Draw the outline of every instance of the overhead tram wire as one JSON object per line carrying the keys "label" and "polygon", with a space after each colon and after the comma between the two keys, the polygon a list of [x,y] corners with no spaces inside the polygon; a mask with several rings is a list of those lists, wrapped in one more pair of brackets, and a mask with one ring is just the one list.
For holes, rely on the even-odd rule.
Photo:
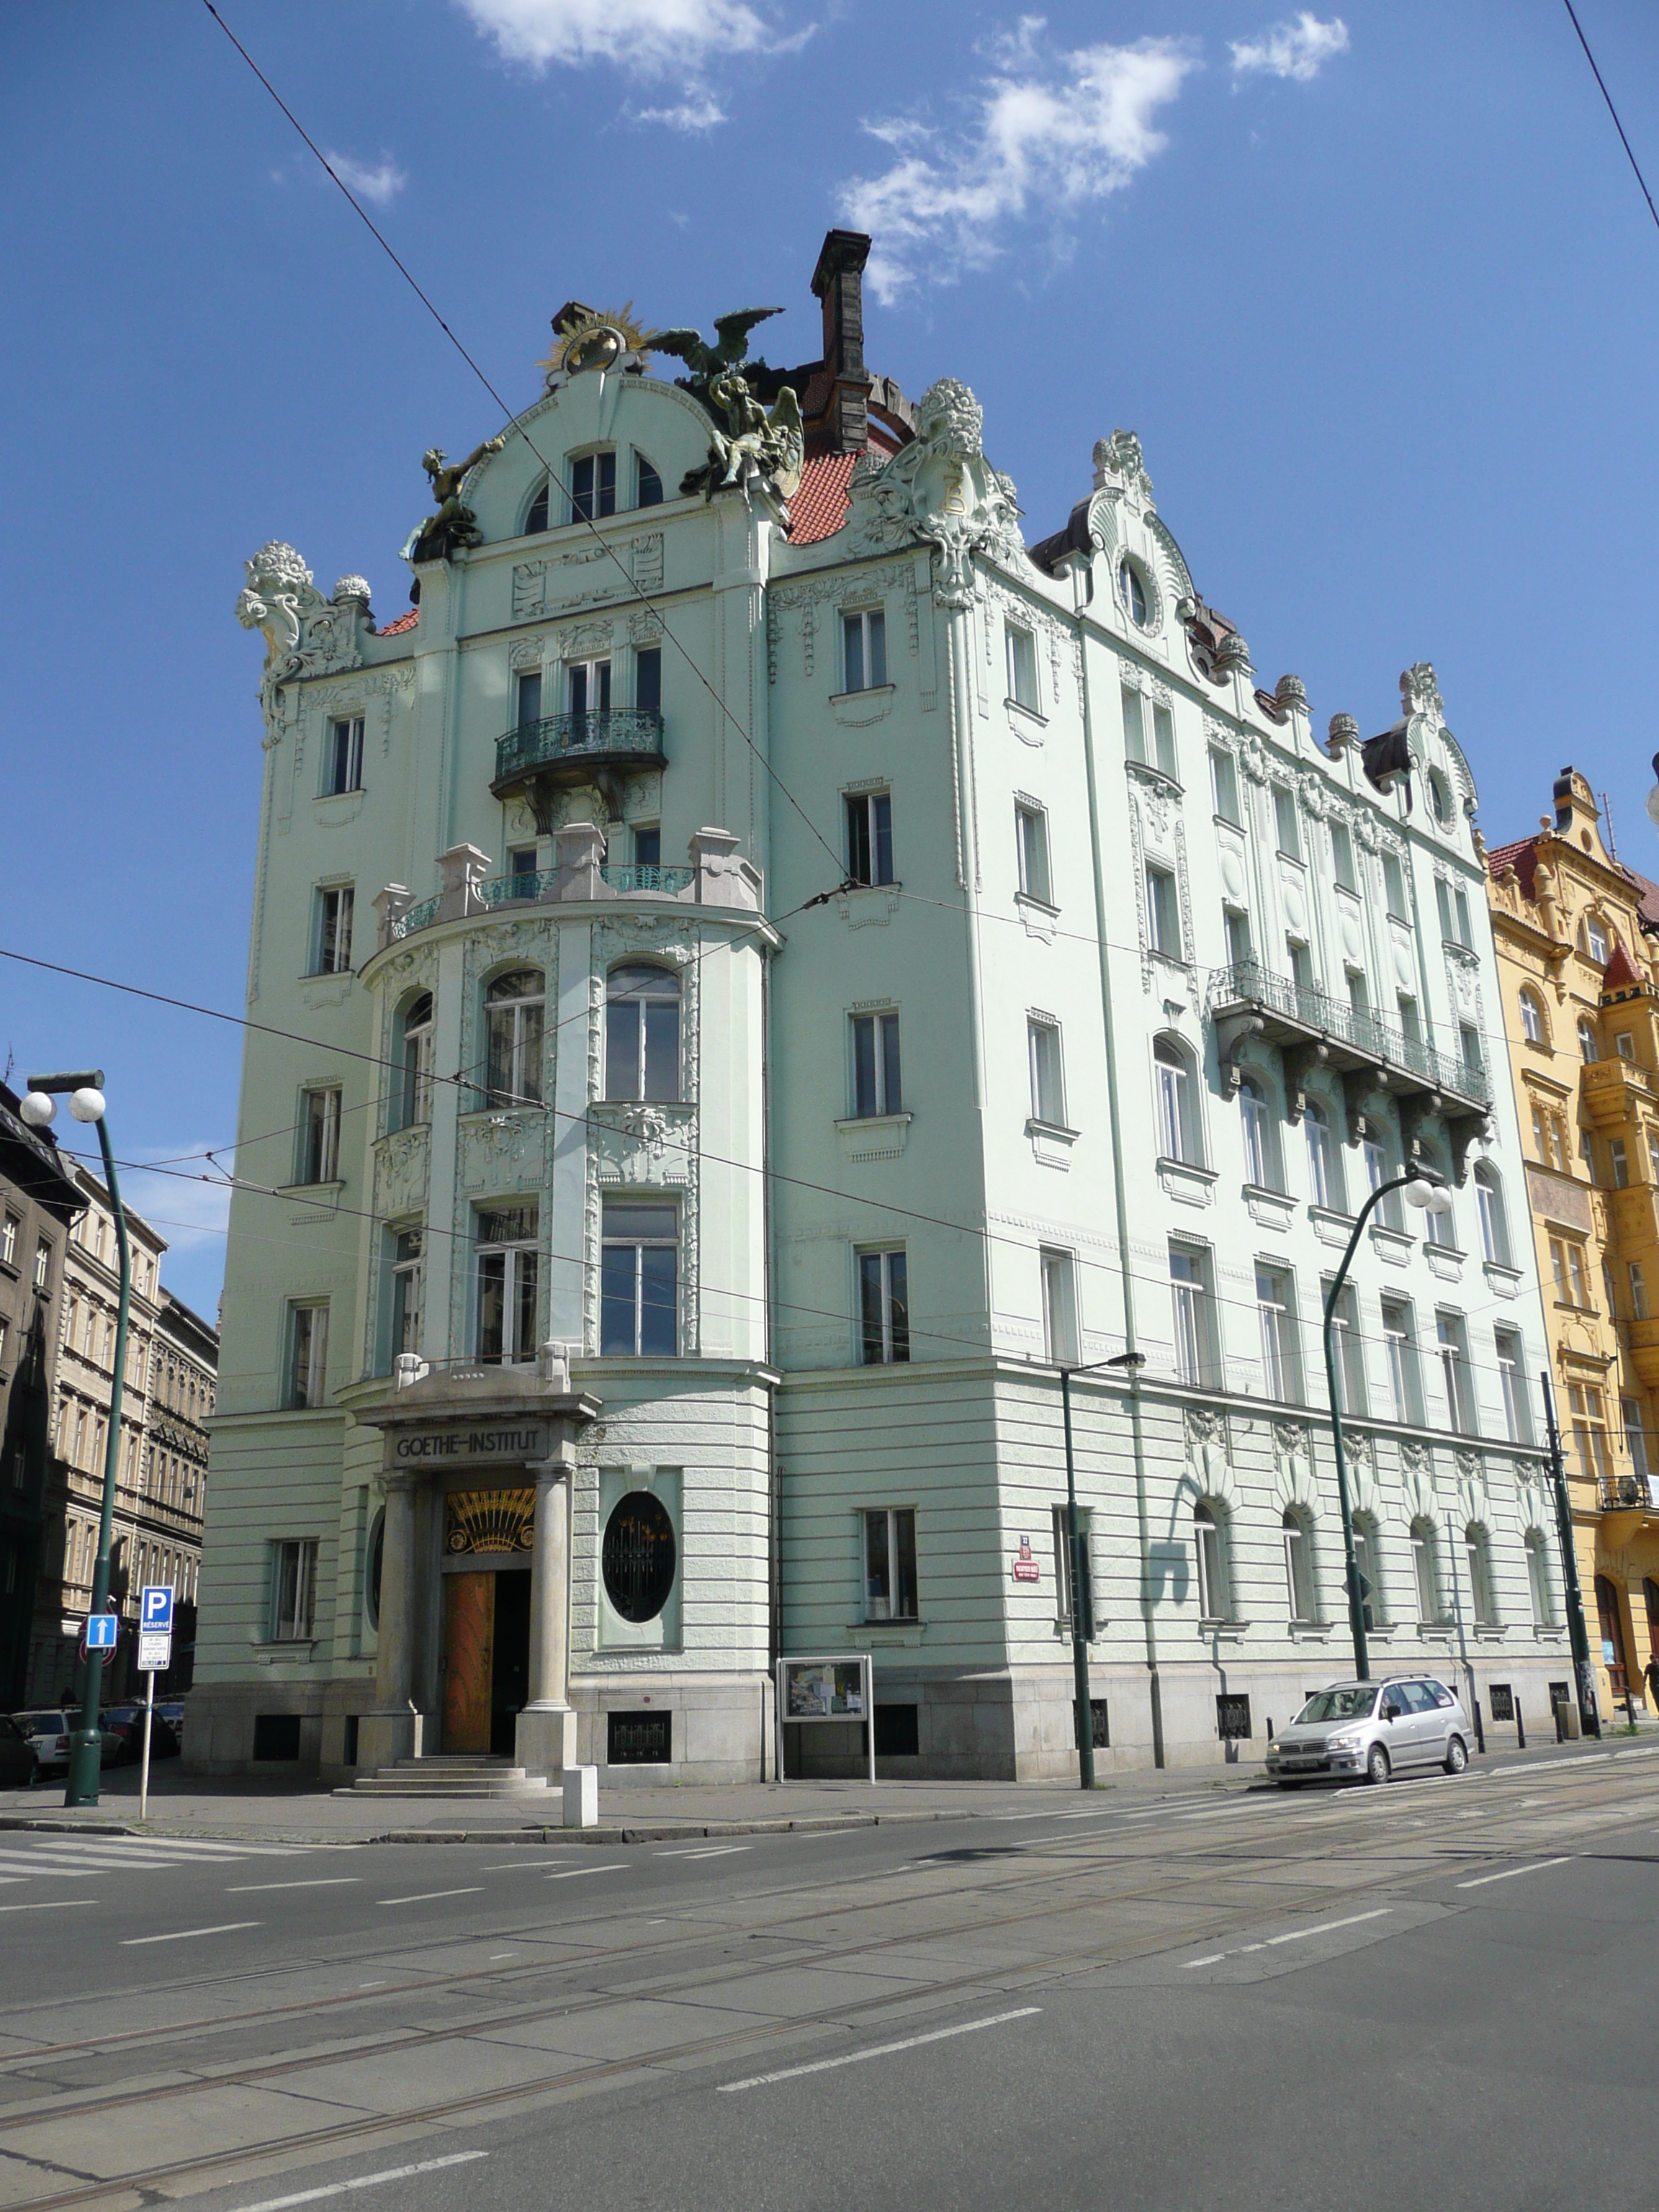
{"label": "overhead tram wire", "polygon": [[1656,226],[1659,228],[1659,207],[1656,205],[1606,83],[1589,43],[1571,0],[1563,0],[1569,16],[1607,106]]}
{"label": "overhead tram wire", "polygon": [[520,412],[510,408],[480,364],[451,326],[242,42],[226,22],[212,0],[202,0],[204,7],[417,298],[506,418],[509,431],[517,430],[548,476],[570,501],[573,516],[581,520],[635,600],[654,614],[663,635],[672,645],[839,871],[842,871],[842,860],[685,647],[655,610],[655,599],[639,585],[592,518],[578,510],[570,485],[544,454],[523,423]]}
{"label": "overhead tram wire", "polygon": [[[769,1178],[775,1184],[867,1207],[898,1219],[976,1238],[986,1244],[997,1243],[1025,1253],[1039,1252],[1043,1248],[1038,1243],[974,1224],[935,1215],[896,1203],[787,1175],[775,1169],[700,1150],[696,1156],[704,1164]],[[1,947],[0,957],[295,1042],[310,1042],[295,1035],[246,1018]],[[1120,1263],[1074,1255],[1075,1265],[1118,1279],[1126,1272]],[[527,1109],[586,1124],[586,1115],[532,1100],[521,1102]],[[216,1187],[240,1188],[234,1176],[225,1181],[206,1176],[190,1176],[171,1169],[155,1168],[153,1171]],[[1229,1298],[1217,1290],[1210,1294],[1217,1305],[1255,1311],[1252,1300]],[[335,1048],[346,1056],[385,1067],[396,1065],[364,1053],[341,1047]],[[1168,1277],[1143,1274],[1139,1270],[1127,1269],[1133,1280],[1168,1289]],[[433,1076],[434,1082],[474,1089],[476,1086],[469,1076]],[[276,1188],[244,1178],[243,1184],[254,1195],[280,1194]],[[337,1209],[385,1226],[389,1218],[352,1208]],[[1468,1322],[1496,1309],[1498,1299],[1462,1313]],[[1494,1373],[1498,1371],[1491,1363],[1468,1362],[1472,1370]],[[1354,1340],[1370,1345],[1388,1341],[1353,1331]],[[225,1171],[210,1150],[202,1156],[212,1159],[220,1178],[225,1178]],[[137,1171],[151,1166],[149,1163],[123,1163]],[[432,1234],[455,1234],[434,1230]]]}

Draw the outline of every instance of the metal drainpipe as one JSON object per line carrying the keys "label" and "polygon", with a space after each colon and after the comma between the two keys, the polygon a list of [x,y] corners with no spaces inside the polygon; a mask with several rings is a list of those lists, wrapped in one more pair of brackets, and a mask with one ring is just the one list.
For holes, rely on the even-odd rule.
{"label": "metal drainpipe", "polygon": [[[1091,700],[1086,659],[1087,621],[1079,616],[1079,642],[1085,655],[1083,690],[1084,740],[1097,921],[1109,1124],[1112,1141],[1114,1189],[1127,1353],[1137,1351],[1134,1299],[1115,1036]],[[1128,1390],[1139,1553],[1139,1595],[1149,1681],[1154,1763],[1159,1770],[1165,1765],[1160,1677],[1150,1579],[1150,1542],[1144,1441],[1138,1370],[1130,1368]]]}
{"label": "metal drainpipe", "polygon": [[[763,1032],[763,1357],[767,1370],[774,1371],[774,1216],[772,1182],[770,1069],[771,1066],[771,953],[763,946],[760,949]],[[776,1382],[768,1383],[769,1673],[776,1680],[776,1662],[781,1652],[781,1485],[777,1444]],[[764,1780],[767,1729],[763,1726],[762,1776]]]}

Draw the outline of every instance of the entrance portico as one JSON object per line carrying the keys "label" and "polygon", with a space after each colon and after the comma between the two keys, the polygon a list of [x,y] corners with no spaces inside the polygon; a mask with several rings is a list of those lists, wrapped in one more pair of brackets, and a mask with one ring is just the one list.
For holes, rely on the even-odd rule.
{"label": "entrance portico", "polygon": [[[372,1767],[430,1752],[495,1750],[510,1720],[515,1763],[553,1778],[576,1763],[576,1717],[568,1700],[570,1516],[576,1437],[601,1411],[599,1400],[572,1390],[562,1351],[548,1346],[533,1368],[475,1368],[427,1374],[356,1412],[358,1421],[383,1432],[385,1508],[374,1708],[360,1717],[359,1761]],[[528,1638],[518,1578],[528,1569]]]}

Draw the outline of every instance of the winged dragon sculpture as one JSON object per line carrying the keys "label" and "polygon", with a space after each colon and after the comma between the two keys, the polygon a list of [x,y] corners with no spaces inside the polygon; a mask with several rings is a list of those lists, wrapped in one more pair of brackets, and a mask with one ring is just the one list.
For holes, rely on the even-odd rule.
{"label": "winged dragon sculpture", "polygon": [[683,359],[690,373],[684,383],[714,419],[707,464],[686,473],[679,488],[684,495],[701,490],[708,500],[719,489],[768,482],[785,501],[799,488],[804,456],[804,434],[797,395],[788,385],[781,386],[769,412],[756,397],[744,368],[761,377],[771,374],[763,361],[747,362],[749,334],[757,324],[782,311],[774,307],[732,311],[714,321],[719,343],[710,347],[698,330],[688,327],[652,331],[642,341],[648,350]]}

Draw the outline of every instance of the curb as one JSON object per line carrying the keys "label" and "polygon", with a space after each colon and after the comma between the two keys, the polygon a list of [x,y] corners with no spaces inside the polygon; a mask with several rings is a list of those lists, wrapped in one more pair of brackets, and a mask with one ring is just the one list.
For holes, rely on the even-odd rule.
{"label": "curb", "polygon": [[721,1838],[735,1835],[830,1832],[854,1828],[969,1820],[987,1817],[968,1808],[922,1811],[877,1812],[718,1822],[611,1823],[579,1830],[544,1824],[516,1828],[394,1830],[374,1834],[342,1836],[318,1832],[240,1831],[194,1827],[166,1827],[112,1820],[76,1821],[25,1815],[0,1814],[0,1831],[248,1844],[283,1844],[355,1847],[365,1845],[479,1844],[545,1845],[552,1843],[614,1844]]}

